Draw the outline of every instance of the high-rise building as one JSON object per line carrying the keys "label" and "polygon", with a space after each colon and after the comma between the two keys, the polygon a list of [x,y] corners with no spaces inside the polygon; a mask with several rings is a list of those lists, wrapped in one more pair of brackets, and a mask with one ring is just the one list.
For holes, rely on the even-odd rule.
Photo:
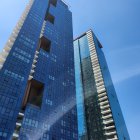
{"label": "high-rise building", "polygon": [[75,67],[76,90],[77,98],[77,104],[78,122],[79,140],[130,140],[124,120],[116,94],[111,78],[106,61],[105,57],[102,50],[102,46],[92,31],[93,30],[89,30],[89,31],[85,33],[79,37],[74,40],[74,45]]}
{"label": "high-rise building", "polygon": [[61,0],[30,0],[24,12],[6,44],[6,45],[0,55],[0,140],[14,140],[18,139],[23,140],[78,140],[77,135],[78,131],[77,126],[76,93],[75,91],[74,62],[73,37],[72,22],[72,15],[66,3]]}

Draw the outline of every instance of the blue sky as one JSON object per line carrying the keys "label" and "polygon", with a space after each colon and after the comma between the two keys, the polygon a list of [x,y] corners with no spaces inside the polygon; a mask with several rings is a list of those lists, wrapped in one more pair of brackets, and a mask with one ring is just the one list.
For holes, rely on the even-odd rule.
{"label": "blue sky", "polygon": [[[105,54],[114,83],[121,106],[131,139],[132,140],[139,140],[140,136],[140,108],[139,110],[140,104],[140,44],[140,1],[138,0],[76,0],[64,0],[70,4],[71,6],[70,10],[74,13],[73,14],[74,38],[75,37],[86,31],[91,28],[93,29],[96,35],[99,39],[103,46],[103,50]],[[2,49],[18,20],[24,9],[26,4],[27,4],[28,0],[21,1],[17,0],[2,0],[0,6],[0,51]]]}

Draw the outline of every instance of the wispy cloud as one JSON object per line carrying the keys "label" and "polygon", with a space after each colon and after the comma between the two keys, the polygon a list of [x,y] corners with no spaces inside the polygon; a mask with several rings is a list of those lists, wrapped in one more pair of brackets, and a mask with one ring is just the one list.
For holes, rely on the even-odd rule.
{"label": "wispy cloud", "polygon": [[139,52],[140,54],[140,43],[139,45],[131,46],[126,46],[128,47],[124,46],[124,47],[120,49],[116,49],[109,52],[111,57],[116,59],[116,61],[115,65],[119,65],[112,76],[113,76],[113,80],[115,84],[118,83],[119,83],[126,80],[138,75],[140,75],[140,60],[139,62],[140,57]]}
{"label": "wispy cloud", "polygon": [[128,69],[126,69],[121,72],[114,74],[113,77],[114,80],[112,81],[116,84],[117,84],[131,78],[135,76],[136,76],[140,75],[140,66],[136,66]]}
{"label": "wispy cloud", "polygon": [[[121,48],[117,49],[117,48],[110,51],[109,53],[113,55],[117,55],[118,57],[119,54],[123,54],[133,52],[137,52],[138,49],[139,51],[140,47],[140,44],[133,46],[125,46]],[[138,53],[139,53],[140,52],[138,52]]]}

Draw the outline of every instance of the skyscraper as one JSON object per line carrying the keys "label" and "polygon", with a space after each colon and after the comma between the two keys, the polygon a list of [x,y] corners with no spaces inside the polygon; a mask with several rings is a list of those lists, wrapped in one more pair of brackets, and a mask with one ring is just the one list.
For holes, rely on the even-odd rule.
{"label": "skyscraper", "polygon": [[80,140],[130,140],[124,120],[116,94],[111,78],[106,61],[105,57],[102,50],[102,46],[92,31],[93,30],[89,30],[89,31],[78,37],[74,42],[75,69],[76,88],[77,100],[78,125],[79,137]]}
{"label": "skyscraper", "polygon": [[72,26],[72,15],[66,3],[61,0],[30,0],[30,1],[13,32],[0,55],[0,140],[9,140],[13,139],[28,140],[77,140],[77,122],[76,99],[74,69],[73,35]]}

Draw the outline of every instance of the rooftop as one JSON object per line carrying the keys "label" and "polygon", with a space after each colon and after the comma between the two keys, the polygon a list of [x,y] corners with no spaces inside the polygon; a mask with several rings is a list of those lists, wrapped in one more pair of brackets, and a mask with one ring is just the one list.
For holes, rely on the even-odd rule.
{"label": "rooftop", "polygon": [[70,8],[70,5],[64,0],[60,0],[69,8]]}

